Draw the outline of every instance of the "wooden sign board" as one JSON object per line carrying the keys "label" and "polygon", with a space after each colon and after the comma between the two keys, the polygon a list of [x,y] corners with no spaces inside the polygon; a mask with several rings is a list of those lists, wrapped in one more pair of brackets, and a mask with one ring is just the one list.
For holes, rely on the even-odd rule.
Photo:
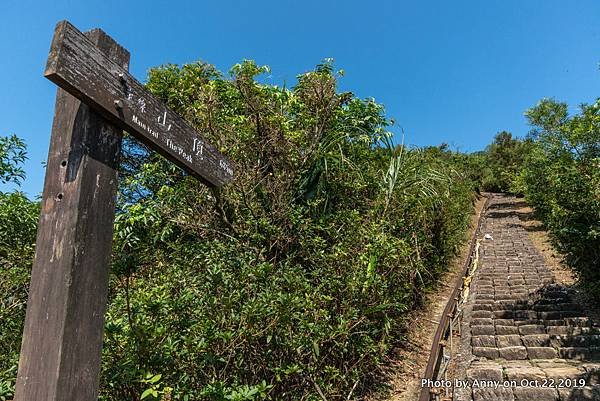
{"label": "wooden sign board", "polygon": [[209,186],[221,186],[231,181],[234,174],[232,163],[207,142],[202,137],[190,124],[155,97],[124,69],[105,55],[81,32],[66,20],[57,25],[44,76],[94,109],[117,126],[130,133],[182,168],[201,179]]}
{"label": "wooden sign board", "polygon": [[117,174],[123,130],[127,131],[212,187],[221,186],[233,179],[232,163],[203,139],[190,125],[151,94],[127,72],[130,53],[100,29],[95,29],[84,34],[64,20],[56,26],[45,75],[59,86],[56,102],[36,243],[36,254],[33,262],[14,401],[97,401],[105,311],[107,302],[109,270],[118,180]]}

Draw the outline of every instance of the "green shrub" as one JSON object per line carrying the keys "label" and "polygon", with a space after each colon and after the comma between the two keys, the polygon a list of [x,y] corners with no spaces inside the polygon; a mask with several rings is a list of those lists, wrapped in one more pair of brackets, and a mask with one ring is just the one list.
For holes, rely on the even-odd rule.
{"label": "green shrub", "polygon": [[[31,263],[33,258],[39,207],[38,203],[30,201],[23,193],[17,191],[9,193],[0,192],[0,320],[2,328],[0,332],[0,394],[0,400],[12,399],[22,332],[26,306],[27,286],[29,279]],[[26,157],[25,150],[25,144],[15,135],[8,137],[0,137],[0,180],[4,183],[12,182],[18,185],[25,176],[21,166]]]}
{"label": "green shrub", "polygon": [[549,229],[558,248],[566,254],[567,261],[580,275],[582,283],[587,286],[596,299],[600,300],[600,127],[600,99],[593,105],[582,105],[580,114],[568,117],[567,104],[544,98],[539,104],[527,111],[526,115],[533,128],[531,135],[535,145],[527,159],[520,177],[526,196]]}
{"label": "green shrub", "polygon": [[104,357],[103,398],[109,400],[135,399],[145,388],[139,377],[159,372],[173,399],[320,399],[320,392],[330,399],[342,399],[352,392],[356,398],[373,390],[381,360],[400,339],[406,312],[417,304],[424,289],[437,279],[463,240],[472,209],[472,183],[465,173],[465,158],[444,148],[414,149],[391,145],[382,106],[336,90],[336,74],[328,62],[298,77],[298,85],[292,90],[259,83],[255,76],[268,70],[249,61],[233,67],[230,81],[206,64],[162,67],[151,71],[147,87],[192,122],[233,159],[237,167],[235,183],[219,190],[210,190],[130,141],[126,149],[120,210],[116,226],[115,260]]}
{"label": "green shrub", "polygon": [[10,182],[18,184],[25,178],[25,173],[21,165],[26,159],[26,144],[14,134],[10,136],[0,137],[0,183],[6,184]]}
{"label": "green shrub", "polygon": [[523,141],[517,138],[513,138],[512,133],[505,131],[501,131],[495,136],[493,141],[480,156],[480,178],[481,186],[484,191],[495,192],[505,192],[520,193],[521,188],[515,182],[519,173],[522,168],[524,160],[529,151],[531,145],[529,141]]}
{"label": "green shrub", "polygon": [[[471,160],[444,147],[416,149],[392,145],[383,107],[373,100],[337,92],[337,74],[329,61],[298,77],[298,84],[292,90],[262,83],[259,75],[269,70],[249,61],[234,66],[228,79],[208,64],[198,63],[179,67],[171,65],[151,70],[147,87],[206,135],[206,139],[228,155],[236,165],[236,182],[220,189],[209,189],[127,136],[124,147],[103,355],[101,400],[175,399],[182,400],[340,399],[359,398],[374,390],[381,376],[378,368],[403,336],[406,312],[420,304],[423,292],[437,280],[463,241],[473,208],[473,182],[469,168]],[[16,316],[11,336],[17,337],[23,316]],[[9,352],[18,353],[17,344]]]}

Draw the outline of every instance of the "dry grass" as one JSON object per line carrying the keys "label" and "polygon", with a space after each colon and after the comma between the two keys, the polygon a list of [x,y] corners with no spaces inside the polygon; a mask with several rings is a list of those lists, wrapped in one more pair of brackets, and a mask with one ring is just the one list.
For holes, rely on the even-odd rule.
{"label": "dry grass", "polygon": [[600,322],[600,307],[587,298],[586,292],[579,289],[578,278],[575,272],[564,263],[564,257],[553,247],[548,233],[544,228],[542,223],[534,217],[532,208],[528,206],[523,206],[517,210],[519,214],[521,225],[528,231],[529,237],[532,242],[544,258],[547,265],[553,273],[556,283],[569,287],[573,287],[576,291],[575,301],[584,307],[587,315],[591,317],[595,322]]}
{"label": "dry grass", "polygon": [[575,284],[577,280],[575,272],[563,263],[563,256],[554,249],[547,232],[544,230],[543,225],[540,221],[535,219],[532,208],[524,205],[516,210],[519,216],[521,225],[528,233],[530,239],[534,245],[543,256],[547,265],[554,274],[556,282],[567,286],[571,286]]}

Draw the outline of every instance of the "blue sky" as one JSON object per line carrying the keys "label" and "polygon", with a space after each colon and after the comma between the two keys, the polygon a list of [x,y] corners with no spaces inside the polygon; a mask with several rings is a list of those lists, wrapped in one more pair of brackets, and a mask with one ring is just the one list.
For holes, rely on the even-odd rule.
{"label": "blue sky", "polygon": [[560,1],[556,0],[382,1],[272,0],[248,2],[235,0],[227,1],[66,1],[2,0],[0,18],[0,135],[14,133],[25,139],[29,148],[29,159],[26,165],[27,179],[21,188],[33,198],[42,191],[44,171],[42,165],[47,155],[56,87],[42,76],[54,27],[59,20],[68,19],[83,31],[96,27],[102,28],[131,52],[131,72],[143,82],[150,67],[166,63],[182,64],[202,59],[225,71],[246,57],[271,66],[272,74],[268,81],[293,83],[296,75],[309,70],[326,57],[332,57],[346,73],[340,87],[362,97],[372,97],[386,106],[387,114],[398,122],[393,132],[405,131],[405,142],[417,145],[448,143],[459,150],[470,151],[484,148],[498,130],[508,130],[523,136],[528,129],[522,113],[543,97],[552,97],[570,103],[573,113],[581,102],[593,102],[600,94],[600,0]]}

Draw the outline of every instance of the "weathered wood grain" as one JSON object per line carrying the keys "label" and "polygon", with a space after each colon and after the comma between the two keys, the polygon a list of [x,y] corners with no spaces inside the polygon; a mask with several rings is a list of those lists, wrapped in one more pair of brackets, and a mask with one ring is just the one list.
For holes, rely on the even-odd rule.
{"label": "weathered wood grain", "polygon": [[[57,94],[55,112],[43,194],[36,246],[16,386],[15,401],[96,401],[98,397],[100,362],[114,217],[117,185],[117,170],[121,144],[122,130],[59,87]],[[111,63],[123,70],[128,69],[129,53],[99,29],[86,34],[89,42],[111,59]],[[57,35],[65,27],[58,26]]]}
{"label": "weathered wood grain", "polygon": [[209,186],[221,186],[232,180],[234,175],[232,163],[211,145],[188,123],[176,113],[169,109],[149,92],[123,68],[100,51],[90,40],[66,20],[58,24],[52,44],[45,73],[46,77],[91,107],[118,126],[135,136],[190,173],[200,178]]}

